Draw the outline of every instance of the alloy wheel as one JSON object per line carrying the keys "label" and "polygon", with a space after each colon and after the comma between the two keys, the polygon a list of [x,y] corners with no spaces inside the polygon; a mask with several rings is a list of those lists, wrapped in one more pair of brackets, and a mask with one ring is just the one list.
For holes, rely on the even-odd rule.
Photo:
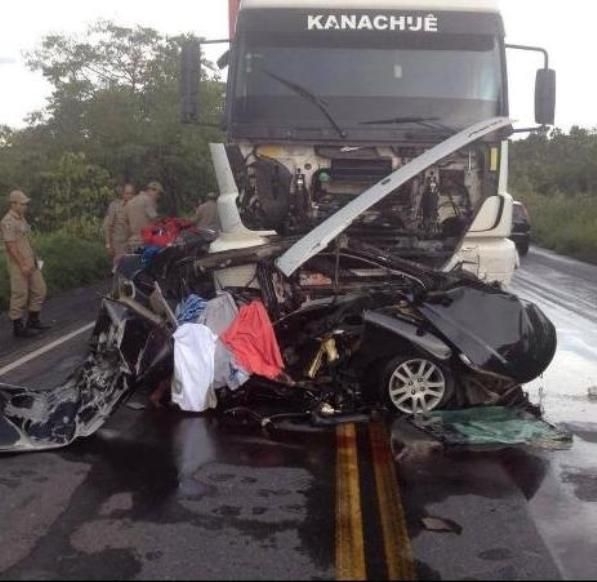
{"label": "alloy wheel", "polygon": [[410,415],[432,411],[442,402],[446,394],[446,379],[440,367],[430,360],[424,359],[408,359],[397,365],[390,377],[388,384],[388,393],[390,401],[400,412]]}

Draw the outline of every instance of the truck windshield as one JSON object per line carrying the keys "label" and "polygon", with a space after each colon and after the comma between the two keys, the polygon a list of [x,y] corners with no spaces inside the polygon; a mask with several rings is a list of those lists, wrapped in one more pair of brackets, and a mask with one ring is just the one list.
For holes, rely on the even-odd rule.
{"label": "truck windshield", "polygon": [[[272,77],[272,73],[301,86],[320,99],[342,129],[361,127],[371,131],[388,129],[388,119],[430,118],[452,129],[464,128],[477,121],[504,113],[503,75],[499,42],[494,36],[464,35],[439,35],[429,38],[394,41],[391,46],[376,39],[375,43],[347,45],[317,43],[306,47],[304,37],[246,37],[239,42],[232,112],[234,123],[284,125],[303,129],[327,125],[321,110],[299,95],[288,86]],[[401,122],[396,127],[425,130],[425,126]],[[377,128],[375,120],[384,121]]]}

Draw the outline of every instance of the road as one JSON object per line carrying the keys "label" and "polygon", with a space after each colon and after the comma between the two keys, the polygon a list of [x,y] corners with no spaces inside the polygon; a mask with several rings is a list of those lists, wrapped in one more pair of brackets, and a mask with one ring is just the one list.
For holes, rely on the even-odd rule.
{"label": "road", "polygon": [[[588,387],[597,384],[597,269],[533,248],[515,278],[513,291],[540,304],[558,328],[559,348],[554,362],[542,378],[527,387],[534,401],[542,403],[548,420],[564,424],[576,434],[573,450],[557,452],[506,451],[491,453],[436,454],[415,445],[394,464],[396,432],[379,425],[347,426],[328,431],[289,432],[272,435],[224,426],[214,416],[200,417],[144,407],[147,395],[138,394],[129,406],[123,406],[95,436],[58,452],[10,456],[0,458],[0,579],[223,579],[346,579],[350,578],[489,579],[593,579],[597,564],[597,448],[597,403],[588,399]],[[2,381],[44,388],[60,381],[86,352],[84,326],[93,319],[102,285],[57,298],[48,305],[47,315],[58,324],[47,336],[15,351],[6,330],[8,322],[0,316],[0,377]],[[452,532],[429,531],[422,526],[425,516],[451,520]],[[44,347],[71,334],[72,338],[44,352]],[[41,348],[30,360],[21,359]]]}
{"label": "road", "polygon": [[564,424],[576,435],[572,451],[554,453],[537,458],[545,468],[546,475],[529,502],[530,512],[565,577],[569,579],[593,579],[597,570],[597,541],[594,535],[597,525],[597,401],[589,399],[589,388],[597,386],[597,268],[536,249],[523,264],[523,268],[516,278],[514,290],[539,304],[556,325],[558,332],[558,350],[554,360],[542,379],[536,381],[528,388],[537,401],[542,401],[548,420]]}

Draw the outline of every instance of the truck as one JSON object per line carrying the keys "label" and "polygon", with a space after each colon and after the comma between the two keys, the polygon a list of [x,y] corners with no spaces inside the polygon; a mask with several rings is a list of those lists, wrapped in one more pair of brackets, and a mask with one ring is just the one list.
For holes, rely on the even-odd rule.
{"label": "truck", "polygon": [[[496,0],[229,0],[230,48],[218,62],[228,70],[222,125],[226,135],[225,158],[215,162],[221,192],[219,208],[223,232],[213,251],[264,243],[264,232],[302,236],[386,178],[475,123],[509,115],[507,51],[530,50],[544,54],[544,66],[537,71],[535,93],[536,121],[543,129],[555,121],[555,72],[550,68],[547,52],[542,48],[506,44],[503,20]],[[456,149],[388,193],[372,207],[348,219],[344,234],[407,259],[445,271],[464,269],[486,282],[508,285],[520,261],[511,236],[513,199],[508,192],[508,152],[509,126]],[[197,120],[196,86],[199,52],[192,46],[183,51],[183,120]]]}

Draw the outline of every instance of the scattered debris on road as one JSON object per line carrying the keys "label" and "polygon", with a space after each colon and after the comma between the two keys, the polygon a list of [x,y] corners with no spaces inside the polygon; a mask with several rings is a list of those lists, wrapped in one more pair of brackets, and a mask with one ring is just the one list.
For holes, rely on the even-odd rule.
{"label": "scattered debris on road", "polygon": [[[204,354],[211,354],[199,367],[185,389],[192,391],[197,378],[202,379],[207,405],[238,415],[243,408],[251,410],[251,395],[265,392],[287,404],[288,411],[323,425],[347,421],[380,406],[407,415],[487,404],[526,407],[528,403],[520,386],[539,375],[553,358],[556,342],[554,327],[537,307],[463,273],[440,273],[350,240],[318,254],[291,278],[284,278],[272,264],[290,243],[283,239],[261,247],[212,255],[205,253],[205,240],[196,241],[165,249],[148,268],[141,265],[141,257],[128,257],[117,274],[114,292],[104,300],[93,335],[91,355],[83,368],[63,386],[40,393],[3,386],[0,391],[2,402],[2,450],[27,450],[62,446],[97,429],[131,388],[143,384],[154,386],[174,375],[174,390],[185,384],[185,359],[176,363],[176,334],[185,328],[193,332],[200,330],[211,351],[197,347]],[[205,298],[205,309],[196,321],[174,325],[154,289],[158,279],[170,302],[180,305],[192,292]],[[241,270],[245,284],[217,287],[227,269]],[[220,321],[222,299],[235,308]],[[317,275],[319,285],[309,285]],[[177,366],[183,370],[177,380]]]}
{"label": "scattered debris on road", "polygon": [[[215,408],[219,413],[264,427],[292,419],[324,426],[368,420],[372,412],[381,409],[408,416],[425,417],[437,411],[488,406],[532,410],[521,386],[540,375],[550,363],[556,350],[555,327],[536,305],[524,301],[494,284],[487,284],[461,269],[446,272],[404,259],[392,250],[376,248],[346,228],[362,213],[420,171],[462,146],[507,123],[500,119],[473,131],[461,133],[407,165],[356,198],[303,237],[270,235],[257,245],[235,243],[235,249],[214,251],[215,232],[196,228],[182,228],[172,244],[143,255],[127,255],[119,262],[111,294],[104,298],[94,330],[88,360],[64,385],[41,393],[0,384],[0,451],[35,450],[65,446],[78,437],[88,436],[98,429],[121,401],[139,386],[172,386],[172,401],[185,411],[200,412]],[[282,413],[262,413],[253,403],[264,396],[282,408]],[[152,400],[161,398],[160,388]]]}
{"label": "scattered debris on road", "polygon": [[429,516],[421,518],[421,522],[424,528],[428,531],[443,533],[454,533],[458,535],[462,533],[463,528],[454,521],[449,519]]}
{"label": "scattered debris on road", "polygon": [[434,411],[424,416],[416,416],[410,420],[417,428],[432,435],[447,446],[465,446],[472,449],[477,448],[522,445],[544,449],[559,450],[569,449],[572,444],[572,436],[569,431],[549,424],[527,410],[494,406],[487,406],[460,410]]}

